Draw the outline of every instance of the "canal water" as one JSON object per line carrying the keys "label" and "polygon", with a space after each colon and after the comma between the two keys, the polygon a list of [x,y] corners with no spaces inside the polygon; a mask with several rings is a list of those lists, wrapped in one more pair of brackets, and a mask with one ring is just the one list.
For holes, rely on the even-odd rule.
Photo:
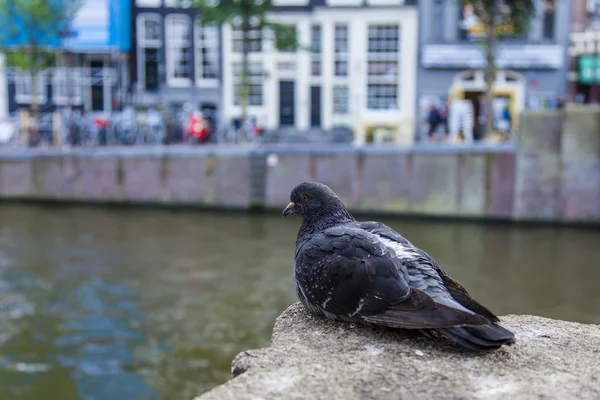
{"label": "canal water", "polygon": [[[268,345],[274,319],[295,300],[291,280],[292,259],[299,218],[257,215],[137,210],[0,205],[0,399],[18,400],[48,398],[64,400],[104,400],[189,399],[228,379],[231,359],[240,351]],[[591,230],[441,222],[425,222],[388,219],[384,221],[430,253],[478,299],[499,314],[515,313],[532,314],[587,323],[600,323],[600,232]]]}

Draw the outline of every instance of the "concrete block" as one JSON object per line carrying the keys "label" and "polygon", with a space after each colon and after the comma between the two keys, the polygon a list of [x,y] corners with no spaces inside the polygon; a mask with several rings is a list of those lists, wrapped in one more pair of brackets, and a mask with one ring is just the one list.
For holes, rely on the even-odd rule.
{"label": "concrete block", "polygon": [[122,185],[123,201],[141,201],[143,202],[160,201],[164,200],[163,183],[164,183],[161,158],[156,156],[148,156],[136,157],[121,157],[121,170],[117,170],[117,177],[122,176]]}
{"label": "concrete block", "polygon": [[437,215],[456,215],[458,212],[458,196],[459,192],[457,176],[458,160],[458,154],[424,154],[414,153],[412,156],[412,164],[410,170],[410,189],[409,200],[411,212],[422,214]]}
{"label": "concrete block", "polygon": [[484,217],[486,213],[486,158],[485,154],[471,153],[458,154],[458,174],[457,179],[458,197],[457,210],[459,215],[474,217]]}
{"label": "concrete block", "polygon": [[33,176],[31,159],[29,158],[15,160],[13,159],[8,159],[0,160],[0,196],[8,198],[15,197],[27,197],[31,196],[33,187],[32,182]]}
{"label": "concrete block", "polygon": [[356,151],[352,153],[330,154],[313,154],[314,161],[315,175],[314,180],[327,185],[333,189],[347,207],[352,208],[356,204],[358,199],[355,194],[359,188],[359,181],[358,160],[360,156]]}
{"label": "concrete block", "polygon": [[77,199],[88,200],[99,200],[114,201],[119,200],[123,197],[122,188],[122,178],[123,172],[120,168],[122,161],[115,156],[97,157],[89,157],[79,156],[73,158],[74,164],[78,172],[78,177],[74,195]]}
{"label": "concrete block", "polygon": [[311,181],[315,180],[314,165],[314,161],[309,153],[296,154],[292,153],[277,153],[278,161],[276,165],[267,167],[266,178],[265,205],[270,207],[283,209],[288,203],[292,189],[298,184],[305,181]]}
{"label": "concrete block", "polygon": [[239,208],[248,208],[251,204],[250,181],[250,157],[247,155],[224,155],[214,158],[214,165],[211,166],[211,158],[209,157],[206,164],[207,185],[208,195],[204,197],[206,204],[213,204],[219,206]]}
{"label": "concrete block", "polygon": [[561,146],[561,136],[563,120],[563,113],[559,111],[545,111],[543,112],[525,112],[520,116],[519,123],[519,128],[517,133],[520,154],[544,154],[546,155],[559,154]]}
{"label": "concrete block", "polygon": [[187,156],[185,157],[170,157],[162,162],[166,162],[164,174],[166,174],[165,187],[165,192],[166,200],[175,203],[198,204],[203,204],[205,200],[206,186],[207,182],[205,164],[206,166],[206,157],[200,156]]}
{"label": "concrete block", "polygon": [[397,154],[388,154],[365,153],[360,163],[360,171],[361,183],[358,194],[359,202],[356,208],[365,211],[382,211],[404,213],[409,211],[410,177],[410,165],[411,157],[409,153]]}
{"label": "concrete block", "polygon": [[590,106],[573,105],[566,108],[563,132],[561,157],[563,162],[586,163],[600,161],[600,107]]}
{"label": "concrete block", "polygon": [[525,155],[521,154],[517,157],[516,170],[515,204],[514,215],[515,219],[532,220],[555,220],[560,214],[561,167],[559,158],[556,156]]}
{"label": "concrete block", "polygon": [[40,198],[59,199],[69,198],[64,195],[66,191],[73,191],[67,187],[77,182],[77,171],[70,165],[66,169],[64,164],[72,164],[71,157],[66,156],[64,157],[36,157],[32,158],[34,177],[34,185],[35,195]]}
{"label": "concrete block", "polygon": [[514,210],[514,203],[516,160],[516,155],[513,153],[493,153],[486,155],[486,215],[493,218],[497,218],[508,219],[512,218]]}
{"label": "concrete block", "polygon": [[531,220],[555,220],[560,212],[560,202],[559,198],[562,175],[560,158],[562,127],[564,116],[563,111],[544,111],[546,112],[524,113],[521,119],[518,135],[519,141],[516,163],[514,201],[514,217],[518,219]]}
{"label": "concrete block", "polygon": [[600,161],[595,162],[578,163],[567,163],[564,167],[564,179],[562,183],[560,196],[562,209],[561,216],[564,221],[569,222],[596,222],[600,221]]}

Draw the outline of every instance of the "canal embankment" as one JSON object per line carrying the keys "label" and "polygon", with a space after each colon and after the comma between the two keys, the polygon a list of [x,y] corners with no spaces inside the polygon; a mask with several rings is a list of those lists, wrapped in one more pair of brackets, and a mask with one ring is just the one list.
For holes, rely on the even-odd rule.
{"label": "canal embankment", "polygon": [[177,146],[100,148],[0,150],[0,199],[64,202],[158,205],[249,210],[254,209],[280,209],[288,202],[290,189],[301,181],[314,180],[330,185],[353,212],[494,220],[600,224],[600,108],[572,106],[560,111],[522,114],[516,143],[465,145],[366,146],[307,144],[181,147]]}

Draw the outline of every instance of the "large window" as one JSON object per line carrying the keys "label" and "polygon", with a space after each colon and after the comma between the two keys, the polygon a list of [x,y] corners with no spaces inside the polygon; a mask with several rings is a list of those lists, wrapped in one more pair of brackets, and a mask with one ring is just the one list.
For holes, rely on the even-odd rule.
{"label": "large window", "polygon": [[[263,68],[261,62],[250,62],[248,72],[248,105],[253,106],[261,106],[263,103]],[[240,99],[239,95],[241,88],[241,63],[233,63],[233,70],[235,94],[234,103],[236,105],[240,105]]]}
{"label": "large window", "polygon": [[162,46],[161,29],[161,19],[160,15],[154,14],[139,14],[137,21],[137,34],[139,46],[138,55],[138,73],[140,82],[144,90],[155,91],[159,90],[159,67],[160,63],[159,54],[159,50]]}
{"label": "large window", "polygon": [[337,85],[333,87],[333,114],[348,114],[349,93],[348,86],[342,85]]}
{"label": "large window", "polygon": [[311,76],[317,76],[321,75],[321,26],[317,25],[313,25],[311,28]]}
{"label": "large window", "polygon": [[162,0],[136,0],[135,4],[138,7],[157,8],[161,6]]}
{"label": "large window", "polygon": [[[260,29],[252,29],[247,32],[249,41],[248,46],[249,52],[262,52],[262,33]],[[233,52],[242,52],[243,48],[243,34],[242,30],[238,27],[232,27],[233,47]]]}
{"label": "large window", "polygon": [[399,42],[399,25],[370,25],[368,29],[368,68],[367,107],[370,109],[396,109],[398,106]]}
{"label": "large window", "polygon": [[433,19],[434,23],[431,24],[432,30],[432,38],[435,42],[439,42],[443,40],[444,36],[444,10],[445,2],[442,0],[435,0],[433,6]]}
{"label": "large window", "polygon": [[218,84],[219,56],[219,28],[214,25],[201,25],[198,20],[195,25],[195,47],[196,55],[195,59],[196,67],[196,81],[198,85],[209,84]]}
{"label": "large window", "polygon": [[54,80],[53,95],[54,102],[58,105],[78,105],[83,103],[83,75],[80,67],[67,68],[63,67],[55,68],[53,79]]}
{"label": "large window", "polygon": [[192,66],[191,61],[192,56],[191,51],[191,22],[189,17],[185,15],[170,15],[165,18],[165,35],[169,39],[166,43],[166,62],[167,82],[168,86],[181,87],[189,86],[191,82],[191,70]]}
{"label": "large window", "polygon": [[555,0],[543,0],[543,38],[547,40],[554,40],[555,14]]}
{"label": "large window", "polygon": [[105,81],[111,77],[105,72],[103,61],[98,60],[94,60],[90,61],[90,65],[89,72],[90,70],[89,82],[91,86],[91,107],[92,111],[104,111],[105,107],[105,96],[104,89]]}
{"label": "large window", "polygon": [[345,24],[336,24],[334,28],[334,76],[348,76],[348,52],[349,54],[348,45],[349,42],[348,37],[348,26]]}
{"label": "large window", "polygon": [[[31,103],[32,99],[32,80],[30,74],[26,72],[20,72],[15,75],[16,83],[16,93],[15,100],[19,103]],[[47,74],[41,72],[36,75],[36,87],[37,89],[36,94],[37,102],[42,103],[46,102],[47,87],[46,82]]]}
{"label": "large window", "polygon": [[165,6],[175,8],[188,8],[192,5],[192,1],[190,0],[165,0]]}

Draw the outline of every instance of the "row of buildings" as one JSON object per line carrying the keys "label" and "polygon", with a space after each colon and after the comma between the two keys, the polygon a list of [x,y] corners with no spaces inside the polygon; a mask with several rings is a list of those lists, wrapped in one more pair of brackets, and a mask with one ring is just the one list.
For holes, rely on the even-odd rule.
{"label": "row of buildings", "polygon": [[[485,30],[461,0],[271,0],[274,7],[271,19],[295,27],[301,49],[282,52],[275,51],[272,42],[258,33],[251,44],[249,113],[267,130],[289,125],[300,131],[327,130],[339,125],[352,126],[357,144],[369,141],[374,127],[386,127],[396,132],[400,142],[410,142],[422,135],[427,104],[443,104],[450,95],[476,101],[485,89],[484,56],[477,42]],[[108,113],[128,103],[138,107],[160,107],[177,112],[188,102],[201,109],[211,109],[221,125],[239,117],[242,112],[234,90],[240,79],[240,32],[229,26],[203,26],[189,0],[86,0],[70,27],[74,34],[60,42],[67,62],[42,76],[38,93],[43,109],[68,104],[86,111]],[[598,49],[594,22],[600,13],[600,2],[588,0],[538,0],[538,10],[527,33],[503,41],[498,47],[497,64],[501,69],[495,84],[496,101],[505,104],[516,117],[525,108],[543,107],[558,95],[572,101],[598,101],[595,67]],[[0,118],[28,105],[31,99],[30,81],[24,75],[5,73],[0,78],[0,99]]]}

